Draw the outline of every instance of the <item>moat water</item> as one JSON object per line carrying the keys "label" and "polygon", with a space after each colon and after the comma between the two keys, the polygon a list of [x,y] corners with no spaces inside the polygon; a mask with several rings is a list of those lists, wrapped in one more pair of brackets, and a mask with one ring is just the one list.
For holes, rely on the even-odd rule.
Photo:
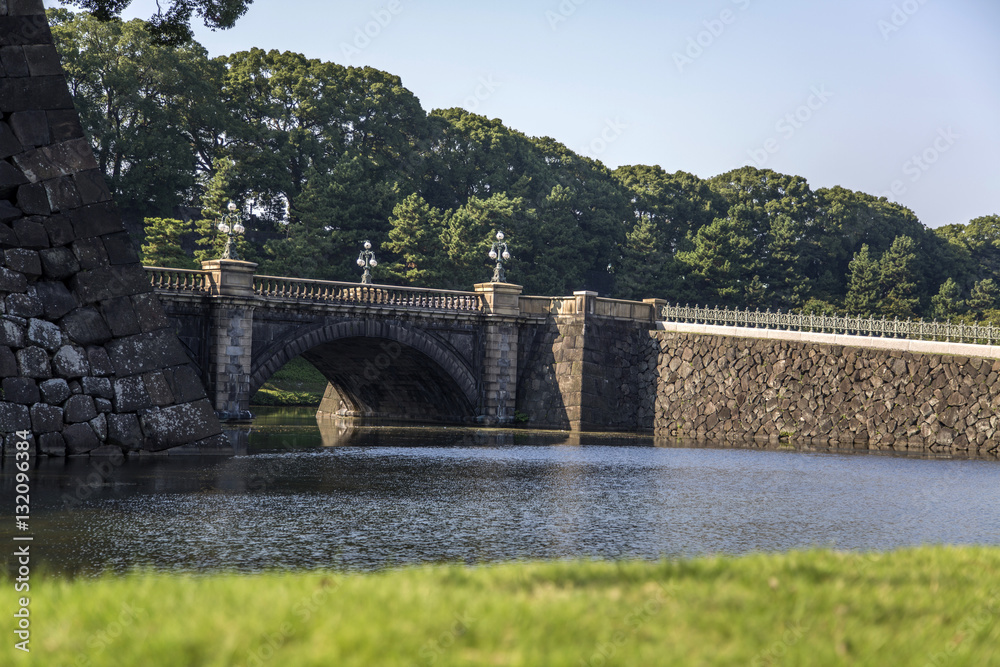
{"label": "moat water", "polygon": [[[366,570],[417,563],[479,563],[524,559],[684,557],[689,555],[829,547],[854,550],[883,550],[919,544],[1000,544],[1000,461],[935,459],[884,454],[667,446],[643,435],[604,434],[596,435],[466,428],[367,426],[327,423],[320,429],[311,410],[263,410],[246,439],[246,453],[234,457],[164,456],[129,459],[118,465],[85,459],[41,460],[32,473],[32,560],[57,573],[116,571],[139,567],[189,571],[330,568]],[[8,460],[2,470],[3,495],[13,511],[14,473]]]}

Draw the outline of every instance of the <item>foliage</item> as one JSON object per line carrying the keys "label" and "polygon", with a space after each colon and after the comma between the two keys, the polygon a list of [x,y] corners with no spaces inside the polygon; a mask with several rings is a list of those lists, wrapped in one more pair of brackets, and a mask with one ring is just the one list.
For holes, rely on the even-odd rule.
{"label": "foliage", "polygon": [[885,553],[838,552],[825,550],[648,561],[562,561],[469,567],[458,565],[394,568],[368,574],[327,571],[197,574],[149,572],[68,579],[32,577],[31,616],[60,631],[32,637],[31,652],[19,657],[24,665],[145,665],[152,667],[247,664],[304,665],[548,665],[559,667],[584,664],[827,665],[995,664],[1000,628],[994,621],[1000,598],[1000,549],[987,547],[924,547]]}
{"label": "foliage", "polygon": [[[193,16],[203,19],[205,26],[214,30],[231,28],[246,12],[253,0],[164,0],[167,6],[164,10],[157,1],[157,13],[144,23],[145,27],[158,43],[175,46],[190,41],[193,35],[190,26]],[[97,19],[104,22],[112,22],[131,4],[133,0],[60,0],[63,4],[76,6],[91,13]]]}
{"label": "foliage", "polygon": [[[526,294],[565,295],[582,288],[629,300],[653,297],[688,303],[896,317],[984,317],[1000,304],[1000,214],[930,231],[906,208],[878,197],[838,187],[813,190],[803,177],[745,166],[705,180],[682,170],[670,174],[658,166],[626,165],[612,170],[549,137],[528,137],[499,121],[456,108],[426,112],[397,76],[372,68],[348,67],[295,53],[255,48],[211,59],[195,41],[168,47],[142,21],[101,22],[89,15],[51,9],[49,14],[84,126],[118,202],[137,220],[195,219],[196,261],[219,257],[226,239],[215,229],[228,201],[236,202],[247,233],[236,242],[241,257],[258,263],[260,273],[356,282],[360,274],[354,262],[363,241],[371,240],[379,261],[375,281],[426,287],[467,289],[493,274],[486,255],[496,231],[503,230],[510,245],[509,279],[522,285]],[[180,266],[176,235],[157,221],[148,228],[150,256]]]}
{"label": "foliage", "polygon": [[144,221],[145,233],[145,242],[141,248],[141,260],[144,265],[184,269],[198,268],[196,264],[181,246],[181,238],[191,230],[191,223],[180,220],[165,218],[148,218]]}

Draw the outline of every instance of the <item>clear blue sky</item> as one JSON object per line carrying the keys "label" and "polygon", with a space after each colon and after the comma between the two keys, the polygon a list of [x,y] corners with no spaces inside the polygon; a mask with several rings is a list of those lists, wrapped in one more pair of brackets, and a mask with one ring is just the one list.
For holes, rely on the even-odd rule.
{"label": "clear blue sky", "polygon": [[[805,177],[814,188],[836,185],[890,197],[911,208],[926,225],[937,226],[1000,212],[1000,5],[996,0],[716,0],[707,1],[507,0],[494,2],[411,0],[257,0],[234,30],[214,33],[199,27],[197,38],[215,55],[255,47],[293,51],[347,65],[369,65],[397,74],[428,110],[462,105],[530,135],[548,135],[613,167],[624,164],[658,164],[668,171],[685,170],[706,178],[749,163]],[[152,0],[135,0],[127,16],[149,16],[156,6]]]}

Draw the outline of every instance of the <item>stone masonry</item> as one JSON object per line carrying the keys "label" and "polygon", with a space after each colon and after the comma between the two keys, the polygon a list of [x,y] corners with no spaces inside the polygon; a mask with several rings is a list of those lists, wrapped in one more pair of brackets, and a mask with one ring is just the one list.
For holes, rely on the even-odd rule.
{"label": "stone masonry", "polygon": [[653,335],[659,346],[655,433],[667,438],[690,438],[718,442],[749,439],[774,443],[786,438],[792,442],[871,449],[922,450],[997,454],[1000,439],[1000,360],[825,344],[812,342],[656,331]]}
{"label": "stone masonry", "polygon": [[0,0],[0,383],[4,395],[0,407],[0,432],[5,438],[5,452],[12,451],[17,431],[30,431],[38,452],[49,455],[121,454],[123,450],[160,450],[191,443],[222,445],[226,441],[196,370],[191,366],[150,286],[80,125],[53,43],[41,0]]}

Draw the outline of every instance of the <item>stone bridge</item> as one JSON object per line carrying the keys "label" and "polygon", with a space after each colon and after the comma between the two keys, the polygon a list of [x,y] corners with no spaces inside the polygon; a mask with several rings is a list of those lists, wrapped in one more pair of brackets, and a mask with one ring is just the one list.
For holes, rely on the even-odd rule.
{"label": "stone bridge", "polygon": [[598,298],[595,292],[578,292],[568,298],[522,296],[520,285],[484,282],[468,292],[320,281],[256,275],[254,263],[228,260],[205,262],[201,271],[145,267],[184,348],[200,373],[220,419],[237,421],[250,418],[249,399],[283,364],[300,355],[312,363],[331,383],[320,411],[344,415],[441,422],[511,423],[518,416],[530,417],[532,425],[563,428],[653,428],[653,397],[637,401],[638,374],[655,374],[655,362],[641,368],[630,363],[639,348],[649,349],[659,301],[633,302]]}

